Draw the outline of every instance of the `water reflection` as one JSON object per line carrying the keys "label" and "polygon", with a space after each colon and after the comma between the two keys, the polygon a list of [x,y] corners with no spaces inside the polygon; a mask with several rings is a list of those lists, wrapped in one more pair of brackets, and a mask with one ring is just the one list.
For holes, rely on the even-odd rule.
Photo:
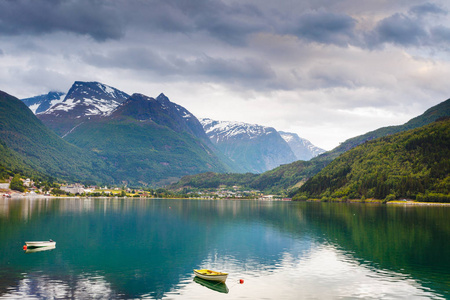
{"label": "water reflection", "polygon": [[122,297],[112,290],[111,286],[103,277],[90,274],[81,274],[78,276],[69,275],[65,278],[60,277],[56,278],[51,277],[40,272],[26,274],[14,289],[9,289],[9,291],[1,296],[2,298],[19,299],[35,298],[40,299],[110,299],[119,298]]}
{"label": "water reflection", "polygon": [[54,245],[50,246],[39,247],[31,248],[33,247],[28,248],[23,252],[27,253],[34,253],[39,252],[52,250],[56,248],[56,246]]}
{"label": "water reflection", "polygon": [[227,287],[226,283],[222,282],[215,282],[202,279],[198,277],[194,277],[194,282],[203,286],[209,289],[220,293],[225,293],[226,295],[229,291],[228,287]]}
{"label": "water reflection", "polygon": [[[231,270],[228,282],[230,298],[236,299],[343,299],[361,298],[369,299],[446,299],[433,292],[423,288],[419,282],[402,274],[386,270],[376,270],[368,266],[360,264],[354,259],[330,245],[324,245],[311,252],[307,256],[297,257],[290,253],[286,253],[277,268],[263,271],[245,270],[237,264]],[[176,287],[173,294],[168,293],[168,299],[209,299],[213,297],[217,299],[229,299],[216,293],[201,291],[196,285],[185,283]],[[244,284],[238,284],[236,278],[244,278]]]}
{"label": "water reflection", "polygon": [[[43,298],[82,298],[86,295],[107,295],[103,298],[198,299],[214,297],[286,299],[311,298],[331,299],[336,298],[430,298],[440,299],[449,296],[449,261],[445,253],[449,253],[450,228],[447,209],[389,207],[384,206],[246,201],[201,201],[146,199],[53,199],[17,200],[1,199],[0,205],[0,298],[34,297]],[[193,280],[193,268],[204,268],[221,270],[230,274],[227,281],[228,295],[206,287]],[[59,248],[25,256],[21,248],[24,240],[40,240],[49,236],[58,241]],[[244,285],[238,283],[239,279],[244,279]]]}

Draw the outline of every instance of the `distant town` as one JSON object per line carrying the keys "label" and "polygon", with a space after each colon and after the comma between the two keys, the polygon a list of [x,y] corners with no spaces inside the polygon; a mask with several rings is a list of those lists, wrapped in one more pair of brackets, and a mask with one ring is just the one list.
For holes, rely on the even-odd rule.
{"label": "distant town", "polygon": [[19,180],[11,178],[10,182],[0,183],[0,195],[7,198],[24,197],[125,197],[150,198],[185,198],[208,199],[246,199],[269,200],[283,200],[288,201],[292,199],[284,198],[279,195],[266,195],[258,190],[248,190],[238,186],[229,187],[221,186],[215,189],[199,190],[193,191],[185,189],[178,191],[174,191],[161,188],[151,189],[153,188],[132,188],[125,186],[119,187],[109,186],[98,186],[94,185],[86,186],[80,183],[66,184],[51,184],[39,182],[35,182],[29,178],[19,178]]}

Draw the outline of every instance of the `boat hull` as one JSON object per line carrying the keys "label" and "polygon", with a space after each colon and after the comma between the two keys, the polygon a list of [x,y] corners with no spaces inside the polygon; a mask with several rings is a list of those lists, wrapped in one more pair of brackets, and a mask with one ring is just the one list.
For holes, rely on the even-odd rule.
{"label": "boat hull", "polygon": [[220,282],[225,282],[227,278],[228,274],[229,273],[218,272],[204,269],[202,270],[194,270],[194,274],[198,277],[206,280]]}

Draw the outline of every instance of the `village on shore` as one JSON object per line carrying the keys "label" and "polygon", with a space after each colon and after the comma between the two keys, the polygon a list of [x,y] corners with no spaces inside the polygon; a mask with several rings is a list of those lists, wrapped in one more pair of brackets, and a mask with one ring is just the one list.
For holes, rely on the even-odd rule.
{"label": "village on shore", "polygon": [[88,186],[79,183],[69,184],[53,184],[53,186],[45,185],[35,182],[29,178],[24,179],[20,178],[19,188],[11,187],[11,182],[0,183],[0,196],[8,198],[12,198],[33,197],[37,198],[46,197],[125,197],[148,198],[185,198],[208,199],[246,199],[269,200],[280,200],[289,201],[292,199],[276,195],[266,195],[260,191],[256,190],[247,190],[237,186],[230,188],[223,186],[216,189],[210,189],[207,191],[185,191],[176,192],[161,188],[154,189],[150,188],[142,188],[118,187],[98,186],[94,185]]}
{"label": "village on shore", "polygon": [[[151,188],[132,188],[124,186],[120,188],[119,187],[97,186],[94,185],[88,186],[78,183],[70,184],[53,184],[53,187],[35,182],[29,178],[24,179],[20,178],[19,188],[15,189],[11,188],[12,178],[9,182],[0,183],[0,198],[47,198],[52,197],[57,198],[90,197],[113,198],[173,198],[213,200],[225,200],[229,199],[242,200],[288,201],[292,201],[292,199],[278,195],[266,195],[262,192],[257,190],[247,190],[237,186],[230,188],[223,186],[219,186],[218,188],[199,191],[193,191],[185,190],[176,192],[162,188],[153,189]],[[345,201],[339,200],[325,202],[344,202],[355,203],[378,204],[417,205],[441,205],[445,206],[450,205],[450,203],[428,202],[419,202],[409,199],[405,199],[388,201],[373,199],[354,199]],[[307,199],[306,202],[324,202],[320,199]]]}

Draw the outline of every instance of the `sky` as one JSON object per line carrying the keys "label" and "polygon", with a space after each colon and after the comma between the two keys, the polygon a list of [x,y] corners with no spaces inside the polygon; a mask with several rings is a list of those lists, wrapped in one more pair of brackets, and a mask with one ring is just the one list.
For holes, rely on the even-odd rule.
{"label": "sky", "polygon": [[237,121],[273,127],[278,130],[293,132],[328,151],[347,139],[384,126],[402,124],[450,97],[450,1],[380,0],[257,0],[159,0],[0,0],[0,89],[19,98],[31,97],[53,91],[67,92],[74,81],[96,81],[112,86],[129,94],[141,93],[154,98],[163,92],[171,101],[183,106],[196,116],[225,121]]}

